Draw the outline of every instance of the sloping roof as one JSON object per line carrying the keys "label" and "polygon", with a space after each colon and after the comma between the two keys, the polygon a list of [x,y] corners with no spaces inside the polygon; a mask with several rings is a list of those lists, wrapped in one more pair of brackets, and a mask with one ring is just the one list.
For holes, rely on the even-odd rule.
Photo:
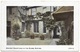
{"label": "sloping roof", "polygon": [[54,19],[58,21],[65,20],[66,19],[67,20],[69,18],[73,18],[74,11],[74,7],[72,6],[64,6],[60,8],[53,13],[53,15]]}
{"label": "sloping roof", "polygon": [[58,10],[54,12],[54,14],[67,12],[71,12],[75,9],[74,8],[73,6],[64,6],[58,9]]}

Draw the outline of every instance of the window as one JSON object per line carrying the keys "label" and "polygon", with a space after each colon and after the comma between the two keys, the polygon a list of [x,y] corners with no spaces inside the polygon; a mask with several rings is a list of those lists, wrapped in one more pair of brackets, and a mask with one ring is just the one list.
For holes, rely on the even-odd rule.
{"label": "window", "polygon": [[53,6],[50,6],[50,11],[53,12]]}
{"label": "window", "polygon": [[22,22],[22,33],[24,31],[25,27],[25,22]]}
{"label": "window", "polygon": [[34,21],[34,32],[39,32],[39,22],[38,21]]}
{"label": "window", "polygon": [[36,8],[33,8],[32,11],[32,15],[36,15]]}
{"label": "window", "polygon": [[56,11],[57,9],[57,7],[53,7],[53,11]]}
{"label": "window", "polygon": [[43,33],[46,33],[46,27],[43,21]]}

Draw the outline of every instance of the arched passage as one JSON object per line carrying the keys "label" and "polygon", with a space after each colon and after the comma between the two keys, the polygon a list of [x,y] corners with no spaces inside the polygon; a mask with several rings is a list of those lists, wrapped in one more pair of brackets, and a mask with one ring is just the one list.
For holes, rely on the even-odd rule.
{"label": "arched passage", "polygon": [[53,38],[59,38],[61,35],[61,27],[59,26],[55,26],[53,30]]}

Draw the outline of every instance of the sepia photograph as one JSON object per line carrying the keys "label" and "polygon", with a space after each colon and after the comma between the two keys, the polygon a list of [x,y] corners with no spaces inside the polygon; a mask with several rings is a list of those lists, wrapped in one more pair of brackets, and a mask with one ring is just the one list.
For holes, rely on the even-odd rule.
{"label": "sepia photograph", "polygon": [[74,45],[74,6],[6,6],[6,37],[7,43],[5,44],[10,45]]}

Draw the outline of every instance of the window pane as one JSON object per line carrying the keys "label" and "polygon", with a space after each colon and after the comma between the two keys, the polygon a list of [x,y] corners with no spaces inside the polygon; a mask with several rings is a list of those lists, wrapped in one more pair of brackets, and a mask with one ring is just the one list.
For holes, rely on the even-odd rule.
{"label": "window pane", "polygon": [[33,8],[32,11],[32,15],[36,15],[36,8]]}
{"label": "window pane", "polygon": [[34,32],[36,32],[36,23],[34,21]]}
{"label": "window pane", "polygon": [[43,21],[43,33],[46,33],[46,27]]}
{"label": "window pane", "polygon": [[56,11],[57,9],[57,7],[54,7],[53,10]]}
{"label": "window pane", "polygon": [[37,21],[37,32],[39,32],[39,23]]}
{"label": "window pane", "polygon": [[34,24],[34,32],[39,32],[39,25],[38,21],[35,21]]}
{"label": "window pane", "polygon": [[22,31],[24,31],[25,27],[25,23],[23,21],[22,23]]}

